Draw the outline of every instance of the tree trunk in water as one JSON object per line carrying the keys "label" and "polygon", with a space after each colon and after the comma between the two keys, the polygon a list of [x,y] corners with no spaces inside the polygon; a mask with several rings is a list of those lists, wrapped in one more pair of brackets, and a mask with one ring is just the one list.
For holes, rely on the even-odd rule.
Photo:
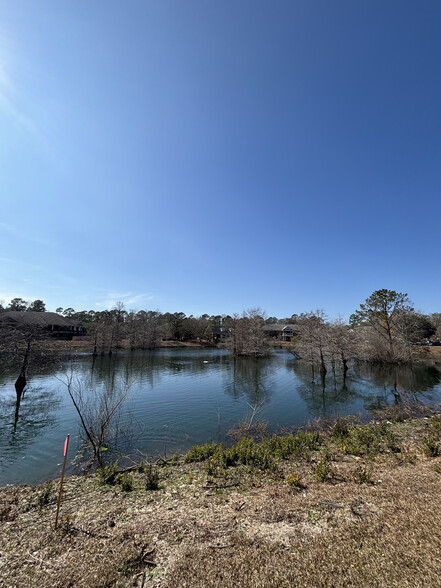
{"label": "tree trunk in water", "polygon": [[324,360],[323,354],[321,348],[320,350],[320,373],[322,377],[322,378],[326,376],[327,372],[327,369]]}
{"label": "tree trunk in water", "polygon": [[335,386],[336,380],[336,369],[334,356],[332,356],[331,363],[332,372],[333,376],[334,384]]}
{"label": "tree trunk in water", "polygon": [[14,421],[13,432],[15,433],[16,431],[19,418],[19,412],[22,395],[17,393],[16,407],[15,408]]}
{"label": "tree trunk in water", "polygon": [[343,380],[344,386],[346,383],[346,378],[348,370],[347,359],[342,352],[341,359],[341,367],[343,376]]}
{"label": "tree trunk in water", "polygon": [[17,398],[21,397],[21,396],[26,385],[26,378],[24,374],[20,373],[15,383],[15,387],[17,395]]}
{"label": "tree trunk in water", "polygon": [[21,393],[22,394],[27,382],[26,377],[28,367],[31,348],[31,340],[29,336],[27,343],[27,345],[20,373],[15,383],[15,387],[17,395],[17,397],[21,397]]}

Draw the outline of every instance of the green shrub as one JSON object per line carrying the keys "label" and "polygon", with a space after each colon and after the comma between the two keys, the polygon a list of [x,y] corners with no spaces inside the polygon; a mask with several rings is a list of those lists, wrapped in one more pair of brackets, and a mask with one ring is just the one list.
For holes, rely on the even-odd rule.
{"label": "green shrub", "polygon": [[123,473],[118,475],[118,483],[123,491],[126,492],[130,492],[133,490],[134,486],[134,482],[133,478],[130,474],[126,473]]}
{"label": "green shrub", "polygon": [[396,458],[398,461],[402,461],[406,462],[410,464],[415,464],[417,461],[417,452],[415,448],[402,445],[396,453]]}
{"label": "green shrub", "polygon": [[144,472],[146,467],[143,461],[141,461],[136,468],[136,472],[138,473],[142,473]]}
{"label": "green shrub", "polygon": [[331,464],[331,461],[329,456],[325,454],[320,460],[316,466],[314,470],[314,477],[317,481],[324,482],[331,480],[335,474],[335,471]]}
{"label": "green shrub", "polygon": [[441,443],[433,433],[428,433],[423,439],[423,452],[426,457],[436,457],[441,455]]}
{"label": "green shrub", "polygon": [[287,435],[281,436],[273,435],[270,439],[266,439],[263,443],[267,448],[271,455],[280,459],[285,459],[290,456],[295,455],[304,457],[309,454],[310,450],[315,451],[319,450],[321,445],[321,439],[318,433],[314,431],[301,431],[295,435]]}
{"label": "green shrub", "polygon": [[322,444],[321,437],[317,431],[309,431],[311,432],[306,431],[302,432],[301,430],[296,436],[296,442],[297,446],[315,451],[319,450]]}
{"label": "green shrub", "polygon": [[433,432],[439,436],[441,436],[441,415],[435,415],[431,420],[429,425]]}
{"label": "green shrub", "polygon": [[210,442],[202,445],[195,445],[191,447],[185,456],[184,461],[186,463],[206,461],[209,458],[220,449],[222,448],[222,444],[218,444],[214,442]]}
{"label": "green shrub", "polygon": [[235,444],[229,448],[225,448],[221,445],[213,442],[202,445],[193,446],[187,453],[184,459],[185,463],[207,461],[206,470],[208,474],[218,476],[221,470],[238,464],[256,467],[263,470],[275,468],[275,459],[285,459],[292,455],[308,457],[311,450],[318,451],[321,445],[321,439],[318,433],[314,431],[302,431],[295,435],[274,436],[265,439],[261,442],[257,442],[249,437],[243,437]]}
{"label": "green shrub", "polygon": [[395,439],[388,425],[381,423],[379,424],[374,423],[364,426],[352,426],[348,427],[348,436],[339,438],[339,447],[345,453],[355,455],[375,454],[386,451],[388,449],[396,450]]}
{"label": "green shrub", "polygon": [[205,466],[205,470],[208,477],[214,477],[216,478],[225,477],[226,462],[226,458],[225,454],[222,449],[218,451],[206,461]]}
{"label": "green shrub", "polygon": [[101,468],[98,468],[96,473],[98,480],[98,484],[101,486],[106,485],[113,486],[118,483],[118,463],[117,461],[112,465],[107,465]]}
{"label": "green shrub", "polygon": [[303,483],[302,483],[300,475],[296,472],[291,472],[293,473],[288,474],[285,479],[287,484],[291,487],[296,489],[300,489],[304,487]]}
{"label": "green shrub", "polygon": [[260,469],[272,469],[275,465],[274,461],[266,445],[262,443],[256,443],[251,439],[247,438],[243,438],[230,448],[224,451],[225,459],[225,465],[227,466],[239,464],[257,467]]}

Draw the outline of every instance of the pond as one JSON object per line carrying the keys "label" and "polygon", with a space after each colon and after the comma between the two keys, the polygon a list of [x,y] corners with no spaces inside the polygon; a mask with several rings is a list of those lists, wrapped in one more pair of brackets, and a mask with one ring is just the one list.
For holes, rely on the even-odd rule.
{"label": "pond", "polygon": [[402,368],[374,369],[362,364],[351,365],[345,385],[339,373],[335,378],[329,372],[324,389],[318,378],[312,383],[311,368],[283,349],[264,359],[234,358],[223,349],[160,349],[155,351],[119,352],[111,357],[92,358],[89,354],[79,354],[73,357],[54,355],[54,366],[32,376],[18,406],[14,384],[18,372],[3,372],[0,378],[0,485],[23,483],[37,483],[60,475],[64,438],[71,433],[68,473],[76,471],[72,461],[81,446],[79,419],[67,392],[66,379],[72,369],[75,385],[81,386],[86,396],[105,390],[112,392],[126,386],[129,391],[120,413],[121,432],[118,449],[125,455],[171,456],[176,452],[183,452],[192,445],[212,440],[225,441],[228,431],[243,420],[265,421],[273,431],[292,426],[300,426],[317,417],[359,413],[394,402],[394,390],[403,393],[411,399],[426,402],[439,402],[441,398],[441,367],[434,364]]}

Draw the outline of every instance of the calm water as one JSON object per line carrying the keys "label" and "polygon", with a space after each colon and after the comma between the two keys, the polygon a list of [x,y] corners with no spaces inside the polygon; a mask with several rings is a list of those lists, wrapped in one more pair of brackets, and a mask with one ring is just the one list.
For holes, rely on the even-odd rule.
{"label": "calm water", "polygon": [[[249,417],[253,407],[260,406],[254,420],[264,420],[274,429],[294,425],[301,425],[316,417],[363,412],[372,407],[383,406],[394,401],[393,389],[406,390],[412,399],[433,402],[441,401],[441,366],[427,365],[410,368],[390,368],[386,370],[373,370],[365,366],[351,366],[345,388],[339,375],[336,380],[328,373],[325,389],[319,382],[311,384],[311,369],[281,349],[268,359],[232,358],[226,351],[214,349],[172,349],[147,352],[123,353],[93,360],[89,355],[79,355],[72,359],[57,355],[56,367],[32,377],[18,407],[14,385],[17,371],[0,375],[0,484],[35,483],[60,475],[63,445],[66,433],[72,434],[68,458],[73,459],[80,445],[78,418],[63,382],[71,366],[85,390],[111,389],[129,383],[130,390],[121,413],[122,428],[130,432],[119,439],[122,453],[132,453],[135,449],[152,456],[169,455],[210,439],[225,440],[225,435],[236,423]],[[71,463],[68,471],[75,471]]]}

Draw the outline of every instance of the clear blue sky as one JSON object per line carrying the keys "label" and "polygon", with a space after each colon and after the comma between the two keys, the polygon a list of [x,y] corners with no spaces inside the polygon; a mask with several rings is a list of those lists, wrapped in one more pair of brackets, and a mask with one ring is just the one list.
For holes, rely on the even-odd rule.
{"label": "clear blue sky", "polygon": [[440,232],[441,208],[441,2],[437,0],[240,0],[74,0],[0,0],[0,298],[44,299],[50,311],[58,306],[100,310],[122,300],[128,309],[146,308],[197,314],[230,313],[257,306],[278,317],[322,307],[330,316],[349,315],[374,289],[387,288],[408,293],[418,309],[427,312],[441,311]]}

